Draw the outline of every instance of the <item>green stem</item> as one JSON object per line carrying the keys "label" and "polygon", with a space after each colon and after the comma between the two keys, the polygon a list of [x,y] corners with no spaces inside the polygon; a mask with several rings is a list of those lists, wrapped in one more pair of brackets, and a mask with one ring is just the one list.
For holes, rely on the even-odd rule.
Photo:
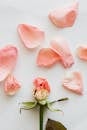
{"label": "green stem", "polygon": [[40,130],[43,130],[43,119],[44,107],[43,105],[40,105],[40,114],[39,112],[40,120]]}

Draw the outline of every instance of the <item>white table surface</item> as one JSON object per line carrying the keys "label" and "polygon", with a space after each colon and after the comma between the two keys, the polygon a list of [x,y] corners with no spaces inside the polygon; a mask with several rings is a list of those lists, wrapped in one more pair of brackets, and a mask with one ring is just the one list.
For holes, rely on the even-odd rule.
{"label": "white table surface", "polygon": [[[50,100],[56,99],[62,97],[67,96],[71,99],[68,102],[62,103],[58,106],[64,111],[64,116],[60,113],[54,113],[47,111],[46,112],[44,119],[44,126],[48,117],[62,122],[62,124],[63,122],[68,129],[69,130],[82,130],[87,129],[87,96],[86,92],[87,86],[87,63],[79,60],[78,59],[75,55],[76,47],[80,44],[87,44],[87,0],[79,0],[79,14],[77,19],[73,27],[71,28],[62,29],[58,29],[54,26],[52,25],[47,16],[49,12],[50,11],[61,6],[70,4],[75,0],[0,0],[0,47],[3,47],[8,44],[12,44],[17,46],[19,50],[19,56],[16,67],[13,73],[14,73],[15,77],[19,80],[22,86],[21,90],[13,97],[9,97],[4,94],[3,90],[3,86],[1,83],[0,94],[0,130],[39,130],[39,118],[38,111],[30,110],[32,111],[23,111],[21,115],[19,113],[19,107],[18,103],[27,100],[32,100],[32,81],[35,77],[40,76],[47,78],[51,86],[51,93],[49,99]],[[68,39],[70,46],[71,49],[75,58],[75,63],[72,68],[66,70],[62,66],[57,64],[53,67],[50,69],[45,69],[37,67],[35,62],[36,62],[37,53],[41,47],[48,47],[51,39],[55,36],[57,36],[58,35],[62,35]],[[17,31],[17,25],[21,23],[25,23],[38,26],[40,28],[44,30],[46,34],[46,38],[44,44],[34,51],[30,51],[25,48],[21,42],[18,36]],[[67,71],[81,71],[83,76],[84,86],[85,95],[81,96],[78,96],[66,90],[61,86],[61,82],[64,76]]]}

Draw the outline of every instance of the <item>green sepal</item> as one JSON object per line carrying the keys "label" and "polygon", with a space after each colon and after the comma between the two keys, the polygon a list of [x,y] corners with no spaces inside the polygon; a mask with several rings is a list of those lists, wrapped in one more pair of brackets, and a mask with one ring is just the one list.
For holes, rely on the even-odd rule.
{"label": "green sepal", "polygon": [[49,110],[53,112],[58,112],[58,111],[62,112],[62,110],[53,108],[53,106],[52,108],[53,102],[48,102],[47,105],[46,105]]}
{"label": "green sepal", "polygon": [[42,100],[37,102],[41,105],[46,105],[47,101],[46,100]]}
{"label": "green sepal", "polygon": [[54,120],[48,119],[46,126],[46,130],[67,130],[67,129],[63,124],[59,122]]}
{"label": "green sepal", "polygon": [[58,102],[70,100],[69,99],[68,97],[64,97],[66,98],[61,98],[57,100]]}
{"label": "green sepal", "polygon": [[22,109],[27,110],[34,108],[37,106],[37,102],[36,101],[34,102],[23,102],[21,103],[20,114],[21,112]]}
{"label": "green sepal", "polygon": [[47,102],[47,104],[46,104],[48,109],[53,112],[60,111],[62,112],[62,110],[53,108],[52,105],[57,102],[65,101],[69,99],[66,97],[64,98],[62,98],[51,102]]}
{"label": "green sepal", "polygon": [[63,98],[61,98],[57,100],[50,102],[50,103],[54,104],[53,103],[65,101],[69,100],[69,98],[67,97]]}

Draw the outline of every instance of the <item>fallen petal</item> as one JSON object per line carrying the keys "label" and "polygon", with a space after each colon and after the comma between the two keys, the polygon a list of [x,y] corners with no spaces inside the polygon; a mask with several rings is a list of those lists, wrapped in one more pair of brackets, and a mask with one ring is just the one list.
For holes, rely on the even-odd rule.
{"label": "fallen petal", "polygon": [[18,81],[16,80],[14,76],[10,75],[10,77],[9,75],[5,81],[4,88],[5,93],[8,95],[15,95],[18,91],[20,89],[20,85]]}
{"label": "fallen petal", "polygon": [[77,94],[82,95],[83,93],[83,83],[82,76],[80,72],[74,72],[72,73],[63,80],[63,87],[66,88],[66,89],[71,91]]}
{"label": "fallen petal", "polygon": [[49,18],[53,24],[57,26],[58,27],[62,28],[74,26],[73,25],[76,19],[78,11],[78,2],[76,2],[71,5],[71,6],[59,9],[53,11],[49,13]]}
{"label": "fallen petal", "polygon": [[77,48],[77,56],[82,60],[87,61],[87,46],[81,46]]}
{"label": "fallen petal", "polygon": [[37,64],[38,66],[49,67],[51,66],[60,60],[59,56],[51,49],[49,48],[42,48],[39,52],[37,58]]}
{"label": "fallen petal", "polygon": [[19,24],[18,27],[18,32],[20,37],[26,48],[35,48],[39,46],[43,41],[45,39],[45,35],[43,31],[42,32],[39,28],[29,25],[23,24]]}
{"label": "fallen petal", "polygon": [[4,80],[5,80],[5,79],[13,70],[16,64],[17,59],[18,55],[18,51],[16,47],[10,45],[8,46],[7,46],[0,50],[0,82]]}
{"label": "fallen petal", "polygon": [[50,45],[52,50],[58,54],[59,57],[60,55],[60,58],[61,62],[65,68],[69,68],[70,67],[74,64],[74,60],[69,47],[68,44],[67,40],[60,36],[61,37],[58,37],[55,39],[51,41]]}

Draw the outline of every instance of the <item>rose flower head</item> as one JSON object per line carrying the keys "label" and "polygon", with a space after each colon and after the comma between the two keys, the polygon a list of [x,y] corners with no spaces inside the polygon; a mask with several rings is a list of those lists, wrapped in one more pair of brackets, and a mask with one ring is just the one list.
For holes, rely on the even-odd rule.
{"label": "rose flower head", "polygon": [[34,84],[33,94],[36,100],[40,101],[45,100],[46,100],[46,99],[48,96],[50,92],[50,87],[47,80],[43,78],[39,77],[35,79],[34,80],[33,84]]}

